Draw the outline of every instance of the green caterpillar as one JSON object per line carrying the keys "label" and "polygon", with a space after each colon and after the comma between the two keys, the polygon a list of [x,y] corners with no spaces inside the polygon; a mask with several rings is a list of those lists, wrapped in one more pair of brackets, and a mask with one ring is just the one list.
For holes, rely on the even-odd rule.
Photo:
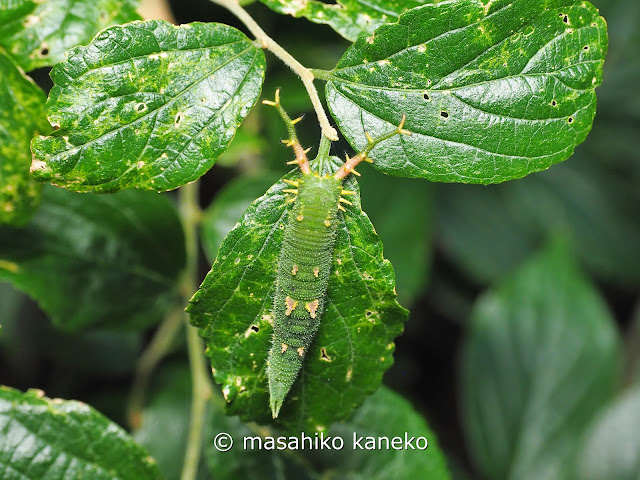
{"label": "green caterpillar", "polygon": [[311,170],[305,152],[297,140],[294,125],[299,119],[291,120],[279,103],[278,90],[274,102],[266,101],[262,102],[276,107],[287,125],[290,137],[285,143],[293,148],[296,154],[296,160],[290,163],[298,165],[302,174],[298,180],[283,180],[294,188],[284,189],[285,193],[295,195],[288,201],[295,202],[289,213],[278,261],[273,311],[274,315],[272,345],[269,353],[267,374],[268,378],[272,416],[276,418],[288,393],[293,385],[302,367],[305,355],[320,325],[331,269],[335,241],[340,212],[345,210],[341,204],[352,204],[342,196],[356,193],[343,189],[343,180],[351,173],[355,173],[354,168],[361,160],[368,160],[367,155],[378,143],[398,133],[411,134],[402,128],[405,118],[395,130],[374,140],[367,135],[368,143],[363,151],[351,158],[334,173],[322,176]]}
{"label": "green caterpillar", "polygon": [[324,298],[328,284],[338,221],[338,208],[342,199],[342,181],[331,176],[327,177],[311,172],[293,183],[297,196],[286,226],[277,269],[274,308],[273,340],[268,359],[268,375],[271,411],[275,418],[300,369],[305,355],[319,327],[324,304]]}

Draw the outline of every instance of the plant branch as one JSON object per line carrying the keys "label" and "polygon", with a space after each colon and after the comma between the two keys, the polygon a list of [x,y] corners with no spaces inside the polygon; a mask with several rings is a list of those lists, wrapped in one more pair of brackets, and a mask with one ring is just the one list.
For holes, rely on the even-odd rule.
{"label": "plant branch", "polygon": [[368,158],[368,155],[374,147],[383,141],[388,139],[397,134],[400,134],[410,136],[411,132],[403,128],[406,118],[404,114],[398,126],[394,130],[373,139],[365,130],[365,135],[368,141],[363,150],[353,157],[347,159],[343,166],[338,170],[334,176],[337,179],[342,179],[351,173],[357,175],[361,175],[355,171],[355,168],[360,162],[365,161],[372,163],[374,162]]}
{"label": "plant branch", "polygon": [[314,77],[312,71],[302,65],[290,54],[265,33],[264,31],[255,21],[240,5],[237,0],[210,0],[214,3],[227,9],[243,22],[244,24],[260,43],[262,47],[269,50],[281,60],[300,77],[307,91],[310,98],[324,136],[333,141],[338,141],[338,136],[336,129],[331,126],[320,100],[316,89],[313,83]]}
{"label": "plant branch", "polygon": [[169,350],[178,332],[183,325],[183,317],[184,313],[181,305],[170,312],[160,325],[150,343],[141,356],[137,365],[127,412],[127,416],[129,424],[133,429],[139,428],[142,423],[142,413],[145,397],[149,384],[150,378],[158,363],[162,360]]}
{"label": "plant branch", "polygon": [[[207,403],[212,394],[212,388],[205,358],[203,354],[204,349],[195,327],[189,325],[187,313],[183,313],[183,317],[186,324],[187,345],[192,382],[192,399],[189,432],[182,473],[181,480],[195,480],[202,449],[202,439]],[[197,228],[200,217],[200,212],[198,204],[198,181],[179,188],[179,209],[184,228],[187,259],[187,264],[181,286],[182,293],[184,298],[189,298],[197,288],[196,280],[198,251]]]}

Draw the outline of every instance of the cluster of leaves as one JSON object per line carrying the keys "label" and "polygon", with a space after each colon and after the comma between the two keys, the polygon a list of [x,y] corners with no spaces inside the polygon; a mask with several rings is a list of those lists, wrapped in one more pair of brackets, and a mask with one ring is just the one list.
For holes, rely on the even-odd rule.
{"label": "cluster of leaves", "polygon": [[[193,23],[177,27],[162,21],[137,22],[101,29],[136,20],[135,5],[128,1],[0,0],[0,235],[0,277],[29,294],[63,332],[103,329],[134,332],[137,341],[126,343],[133,362],[141,331],[182,305],[177,283],[185,264],[184,234],[171,199],[152,193],[178,188],[203,176],[225,150],[232,165],[232,154],[258,142],[249,122],[236,131],[260,96],[266,67],[264,52],[238,29],[222,24]],[[637,447],[628,456],[614,445],[638,441],[629,425],[640,418],[637,388],[614,400],[621,348],[615,324],[598,293],[570,257],[572,247],[589,270],[620,284],[638,286],[637,256],[628,243],[640,230],[618,206],[627,190],[611,187],[612,199],[595,188],[604,168],[593,160],[590,170],[576,173],[576,162],[478,194],[471,186],[440,188],[437,204],[430,187],[416,181],[384,179],[371,170],[362,179],[362,195],[396,270],[400,300],[410,305],[425,286],[430,237],[440,241],[444,256],[479,285],[492,285],[479,301],[445,303],[461,293],[441,280],[433,280],[441,307],[469,320],[460,373],[462,415],[470,451],[479,474],[486,478],[608,478],[613,464],[620,479],[637,477]],[[591,4],[569,0],[456,1],[420,6],[424,1],[342,1],[334,6],[315,1],[261,0],[273,10],[327,24],[352,44],[331,71],[314,71],[326,84],[326,101],[342,134],[356,151],[366,143],[365,131],[375,136],[393,129],[404,114],[413,136],[392,138],[372,151],[373,167],[381,173],[441,182],[496,183],[525,176],[568,158],[589,132],[595,113],[595,88],[600,85],[607,42],[605,23]],[[278,426],[290,432],[319,429],[330,435],[396,435],[405,431],[430,439],[428,452],[312,452],[303,456],[236,449],[222,454],[207,444],[199,478],[277,477],[315,478],[335,474],[347,478],[451,478],[433,433],[405,400],[384,388],[367,398],[380,384],[407,313],[395,302],[393,269],[382,256],[382,243],[357,200],[347,213],[339,232],[334,270],[343,274],[331,282],[324,321],[297,388]],[[209,318],[196,318],[231,412],[247,420],[268,421],[264,369],[270,334],[268,311],[282,219],[286,213],[279,172],[239,178],[220,193],[202,218],[202,245],[221,275]],[[36,391],[0,390],[0,466],[9,478],[66,475],[113,478],[178,478],[187,433],[190,385],[187,371],[181,366],[167,370],[134,439],[84,403],[46,399]],[[209,406],[207,439],[227,430],[237,439],[257,434],[214,399]],[[550,247],[504,277],[559,228],[588,241]],[[597,152],[601,137],[619,135],[617,158],[627,158],[629,124],[604,128],[587,152]],[[53,64],[50,99],[23,72]],[[618,89],[609,89],[610,112],[637,119],[637,113]],[[0,340],[17,329],[9,307]],[[633,166],[618,160],[606,178]],[[1,289],[2,305],[10,305],[15,292]],[[603,449],[594,435],[607,435],[611,448]],[[367,190],[389,192],[367,203]],[[153,464],[138,444],[144,445],[159,463]],[[355,413],[349,423],[330,425]],[[40,186],[34,179],[63,187]]]}

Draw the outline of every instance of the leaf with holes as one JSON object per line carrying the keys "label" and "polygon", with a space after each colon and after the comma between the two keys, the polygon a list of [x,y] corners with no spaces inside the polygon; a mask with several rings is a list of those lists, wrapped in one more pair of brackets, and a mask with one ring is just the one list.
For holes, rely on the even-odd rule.
{"label": "leaf with holes", "polygon": [[0,48],[0,103],[2,107],[0,111],[0,224],[6,223],[21,224],[27,221],[40,201],[41,186],[30,177],[29,170],[31,155],[29,143],[36,131],[46,132],[47,124],[43,111],[45,95]]}
{"label": "leaf with holes", "polygon": [[[408,312],[395,301],[393,267],[382,255],[382,246],[357,197],[351,206],[347,206],[339,227],[334,252],[332,270],[319,330],[306,356],[298,379],[289,393],[276,422],[291,431],[321,431],[333,422],[345,419],[380,385],[383,372],[391,365],[395,337],[401,333]],[[273,295],[279,253],[290,203],[286,205],[285,182],[279,181],[249,207],[238,224],[224,240],[212,268],[188,308],[194,324],[206,342],[216,381],[220,383],[228,404],[227,413],[240,415],[244,419],[265,423],[271,421],[266,373],[266,360],[272,341]],[[348,181],[348,190],[358,190],[355,181]],[[298,173],[292,172],[282,178],[293,179]]]}
{"label": "leaf with holes", "polygon": [[64,60],[65,51],[77,45],[88,43],[97,32],[109,26],[129,22],[140,18],[136,11],[138,0],[133,0],[0,0],[0,43],[22,68],[28,71],[40,67],[53,65]]}
{"label": "leaf with holes", "polygon": [[177,213],[167,198],[150,192],[128,191],[112,195],[95,195],[79,194],[48,186],[44,191],[42,204],[28,224],[20,228],[7,226],[0,228],[0,279],[10,281],[18,288],[30,294],[49,315],[58,327],[67,330],[77,330],[96,326],[130,330],[143,327],[159,320],[170,302],[174,300],[177,279],[185,261],[184,239]]}
{"label": "leaf with holes", "polygon": [[335,70],[316,74],[327,79],[327,101],[340,129],[355,149],[360,150],[366,143],[365,131],[375,136],[392,128],[406,115],[406,128],[414,133],[411,137],[397,136],[371,151],[374,166],[384,173],[447,182],[496,183],[524,176],[566,159],[589,132],[595,113],[595,88],[601,83],[603,62],[607,46],[606,24],[591,4],[574,0],[493,0],[484,5],[479,0],[460,0],[415,8],[402,15],[397,24],[383,25],[369,38],[362,37],[347,50]]}
{"label": "leaf with holes", "polygon": [[162,478],[154,461],[125,431],[89,406],[79,402],[45,398],[41,391],[31,390],[25,393],[6,387],[0,387],[0,469],[5,480],[34,479],[64,480],[85,478],[95,480],[158,480]]}
{"label": "leaf with holes", "polygon": [[400,14],[412,8],[431,2],[426,0],[339,0],[335,3],[326,3],[315,0],[300,1],[296,0],[260,0],[266,5],[273,10],[281,14],[290,15],[296,18],[303,17],[313,22],[328,25],[347,40],[354,41],[361,35],[373,33],[380,25],[397,21]]}
{"label": "leaf with holes", "polygon": [[197,179],[211,167],[230,142],[237,128],[259,96],[265,68],[264,53],[242,33],[227,25],[194,23],[176,27],[164,21],[146,21],[106,29],[86,47],[77,47],[71,51],[67,62],[57,65],[51,75],[55,84],[47,103],[47,114],[56,131],[50,136],[35,138],[32,143],[34,158],[32,168],[35,178],[78,191],[111,192],[132,187],[160,191],[173,189]]}

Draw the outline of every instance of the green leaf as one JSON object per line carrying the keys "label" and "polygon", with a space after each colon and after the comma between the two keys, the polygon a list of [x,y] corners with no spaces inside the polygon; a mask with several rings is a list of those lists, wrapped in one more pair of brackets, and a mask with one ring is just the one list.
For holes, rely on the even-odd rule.
{"label": "green leaf", "polygon": [[[520,221],[550,237],[559,232],[572,237],[576,252],[585,265],[594,275],[627,288],[633,285],[640,285],[640,260],[637,247],[640,242],[640,220],[636,212],[640,202],[634,200],[634,194],[624,195],[626,190],[637,190],[631,176],[623,176],[624,184],[617,184],[606,172],[606,157],[593,157],[594,168],[586,169],[589,158],[585,158],[582,150],[575,155],[580,156],[547,172],[532,176],[521,182],[513,182],[504,185],[504,205],[518,206]],[[608,142],[603,132],[598,131],[593,140]]]}
{"label": "green leaf", "polygon": [[202,246],[211,262],[215,260],[219,248],[224,238],[234,227],[246,209],[251,205],[252,201],[258,197],[277,181],[279,176],[273,172],[268,172],[253,176],[241,176],[231,181],[220,191],[204,213],[201,222],[201,234]]}
{"label": "green leaf", "polygon": [[33,297],[58,327],[69,330],[100,326],[121,329],[135,329],[157,321],[173,297],[177,278],[185,263],[184,240],[180,223],[175,210],[166,198],[150,193],[130,191],[114,195],[87,195],[72,193],[48,186],[44,192],[43,202],[29,224],[22,228],[5,227],[0,229],[0,279],[6,279]]}
{"label": "green leaf", "polygon": [[170,190],[195,180],[208,171],[230,142],[237,128],[259,96],[265,68],[264,53],[243,34],[229,25],[194,23],[175,27],[167,22],[154,20],[110,28],[100,33],[88,46],[75,48],[69,52],[67,62],[57,65],[51,73],[54,84],[46,108],[48,118],[56,130],[49,137],[38,137],[31,143],[35,158],[32,167],[35,178],[78,191],[111,192],[132,187],[159,191]]}
{"label": "green leaf", "polygon": [[29,169],[31,158],[29,143],[37,130],[44,131],[48,128],[43,111],[45,97],[43,93],[0,48],[0,104],[2,108],[0,112],[0,223],[24,224],[40,202],[41,188],[30,176]]}
{"label": "green leaf", "polygon": [[[336,478],[352,480],[403,480],[411,478],[434,480],[447,480],[451,478],[434,434],[423,419],[405,399],[383,387],[368,398],[348,423],[336,425],[324,434],[324,438],[341,438],[344,446],[339,450],[308,449],[308,439],[306,448],[284,452],[262,449],[244,450],[244,439],[248,437],[258,437],[258,433],[252,430],[235,418],[225,417],[220,411],[215,409],[213,418],[214,434],[222,432],[229,433],[233,439],[233,446],[228,452],[218,452],[211,443],[207,449],[207,458],[212,474],[218,479],[254,478],[258,480],[280,478],[312,479],[327,478]],[[390,442],[395,437],[402,437],[402,449],[385,448],[372,450],[365,450],[366,437],[388,437]],[[416,446],[416,438],[421,437],[427,438],[428,446],[426,450],[404,448],[405,434],[414,438],[412,445]],[[357,444],[363,448],[354,448],[354,435],[361,438]],[[267,435],[279,436],[276,432],[268,432]],[[295,437],[302,438],[301,432],[296,432]],[[421,439],[419,445],[425,445]]]}
{"label": "green leaf", "polygon": [[[137,442],[148,450],[157,463],[165,479],[179,479],[182,471],[189,430],[191,403],[191,376],[187,365],[170,365],[156,374],[154,380],[154,392],[147,407],[143,411],[141,427],[134,432],[134,438]],[[202,460],[202,471],[198,473],[197,480],[204,480],[206,473],[206,466]],[[205,444],[210,444],[211,439],[206,437],[210,432],[205,432]],[[209,415],[201,421],[209,423]]]}
{"label": "green leaf", "polygon": [[611,398],[617,375],[620,345],[614,322],[596,291],[575,268],[565,249],[555,246],[527,263],[499,287],[485,294],[476,304],[471,318],[469,335],[463,346],[461,367],[462,415],[472,456],[483,477],[492,480],[564,479],[571,478],[572,463],[581,435],[596,411]]}
{"label": "green leaf", "polygon": [[[334,259],[320,328],[305,359],[302,371],[287,398],[277,420],[279,425],[292,431],[324,431],[333,422],[347,418],[379,385],[383,373],[392,363],[393,339],[401,333],[407,313],[395,300],[393,267],[382,255],[382,246],[368,218],[360,208],[359,196],[354,196],[353,205],[347,208],[339,227],[334,253]],[[281,180],[249,207],[239,223],[224,240],[212,268],[188,308],[194,325],[200,328],[200,334],[206,342],[216,381],[220,384],[228,404],[227,413],[240,415],[242,419],[266,423],[271,421],[266,378],[266,358],[271,345],[272,297],[280,247],[289,206],[285,204],[287,185]],[[356,182],[348,182],[347,189],[357,190]],[[293,179],[299,174],[294,171],[282,178]]]}
{"label": "green leaf", "polygon": [[79,402],[45,398],[41,391],[31,390],[25,393],[6,387],[0,387],[0,467],[4,480],[40,479],[57,480],[88,478],[95,480],[136,480],[161,479],[160,473],[154,461],[124,430],[87,405]]}
{"label": "green leaf", "polygon": [[393,263],[395,274],[399,301],[404,305],[411,305],[417,296],[421,294],[427,280],[431,254],[431,237],[433,221],[433,186],[419,180],[405,179],[390,179],[375,171],[364,172],[360,182],[362,190],[362,202],[384,245],[385,256]]}
{"label": "green leaf", "polygon": [[109,26],[140,19],[136,11],[138,0],[0,0],[0,45],[10,53],[21,67],[28,71],[41,67],[53,65],[64,60],[65,51],[77,45],[88,43],[97,32]]}
{"label": "green leaf", "polygon": [[224,414],[224,410],[213,405],[211,421],[213,438],[220,434],[229,434],[233,442],[233,446],[229,451],[221,452],[214,447],[213,442],[209,442],[205,447],[206,460],[211,474],[216,480],[234,480],[242,478],[250,478],[254,480],[291,479],[302,480],[318,480],[306,465],[300,465],[304,460],[298,457],[280,451],[254,448],[244,449],[244,438],[254,438],[265,432],[259,432],[250,428],[251,425],[242,421],[237,417],[230,417]]}
{"label": "green leaf", "polygon": [[636,306],[629,330],[626,336],[625,379],[628,383],[640,385],[640,304]]}
{"label": "green leaf", "polygon": [[296,0],[259,0],[273,10],[281,14],[290,15],[296,18],[304,17],[313,22],[321,24],[327,24],[347,40],[354,41],[361,35],[373,33],[380,25],[397,21],[400,14],[410,9],[430,2],[430,0],[339,0],[335,3],[325,3],[315,0],[300,1]]}
{"label": "green leaf", "polygon": [[[463,272],[465,276],[477,283],[486,284],[501,277],[515,269],[535,248],[541,235],[533,230],[528,218],[523,219],[522,210],[516,201],[507,196],[503,185],[484,187],[485,186],[451,184],[440,186],[437,197],[438,203],[436,208],[437,234],[442,253]],[[535,175],[516,182],[505,185],[530,183]],[[539,203],[545,202],[545,196],[533,197]],[[556,169],[548,171],[550,175],[555,175]]]}
{"label": "green leaf", "polygon": [[607,47],[606,24],[591,4],[574,0],[493,0],[484,5],[479,0],[460,0],[415,8],[402,15],[397,24],[381,26],[371,38],[362,37],[347,50],[335,70],[327,73],[327,101],[341,131],[357,151],[366,144],[365,130],[375,137],[399,124],[406,114],[405,128],[413,132],[412,136],[396,136],[373,149],[374,166],[384,173],[446,182],[495,183],[524,176],[566,159],[589,132],[595,113],[595,87],[601,84],[603,61]]}
{"label": "green leaf", "polygon": [[[451,478],[444,457],[433,432],[424,420],[404,398],[388,389],[382,387],[368,399],[347,424],[337,424],[330,434],[340,436],[345,439],[345,448],[340,455],[329,455],[330,452],[320,452],[334,471],[349,472],[343,478],[367,480],[374,480],[422,478],[432,480],[447,480]],[[405,438],[405,432],[408,437],[425,437],[429,444],[425,451],[413,450],[404,443],[402,449],[396,450],[384,448],[366,451],[350,449],[354,435],[361,437],[386,437],[390,439],[397,437]],[[413,446],[424,445],[420,442],[412,442]],[[364,446],[367,440],[362,440],[359,444]]]}
{"label": "green leaf", "polygon": [[640,437],[639,433],[640,419],[640,387],[636,387],[623,395],[598,416],[598,419],[585,436],[586,440],[576,463],[577,469],[576,479],[603,480],[615,479],[620,480],[638,480],[640,476]]}

